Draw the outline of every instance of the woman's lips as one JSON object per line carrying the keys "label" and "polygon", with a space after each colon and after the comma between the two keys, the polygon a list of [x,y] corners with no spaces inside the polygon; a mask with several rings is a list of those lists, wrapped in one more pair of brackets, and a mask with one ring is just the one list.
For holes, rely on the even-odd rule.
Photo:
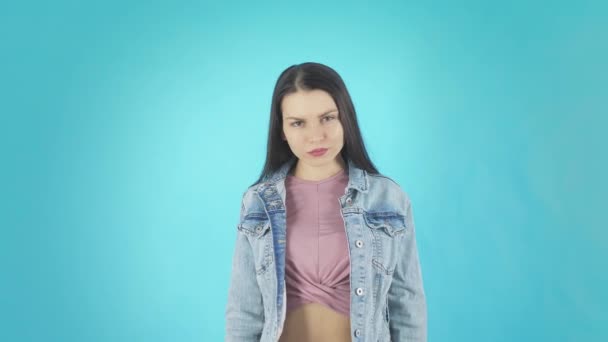
{"label": "woman's lips", "polygon": [[328,149],[326,148],[319,148],[321,149],[316,149],[309,152],[307,152],[311,155],[316,157],[324,155]]}

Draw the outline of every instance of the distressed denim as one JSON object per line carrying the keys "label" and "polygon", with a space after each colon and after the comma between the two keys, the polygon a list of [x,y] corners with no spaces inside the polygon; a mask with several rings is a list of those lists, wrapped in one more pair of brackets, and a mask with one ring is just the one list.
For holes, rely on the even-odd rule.
{"label": "distressed denim", "polygon": [[[416,242],[412,208],[409,197],[396,182],[386,176],[369,174],[347,159],[349,180],[343,196],[339,200],[348,243],[350,263],[350,320],[352,341],[360,342],[393,341],[427,341],[427,306]],[[286,233],[285,178],[296,159],[291,159],[265,181],[248,188],[243,195],[232,263],[232,271],[225,314],[226,324],[225,341],[246,342],[251,341],[274,342],[279,341],[286,315],[285,260]]]}

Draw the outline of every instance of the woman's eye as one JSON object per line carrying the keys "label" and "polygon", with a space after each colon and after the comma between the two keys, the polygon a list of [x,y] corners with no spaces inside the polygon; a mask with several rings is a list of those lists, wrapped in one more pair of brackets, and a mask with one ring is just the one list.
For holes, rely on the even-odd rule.
{"label": "woman's eye", "polygon": [[[290,124],[293,127],[300,127],[302,122],[300,121],[295,121]],[[334,117],[336,116],[326,116],[321,119],[322,120],[328,119],[325,121],[330,121],[336,118]]]}

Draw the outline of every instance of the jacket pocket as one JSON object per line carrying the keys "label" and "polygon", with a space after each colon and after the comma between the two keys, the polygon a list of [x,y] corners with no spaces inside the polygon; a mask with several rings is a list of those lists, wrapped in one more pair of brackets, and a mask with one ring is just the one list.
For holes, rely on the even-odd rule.
{"label": "jacket pocket", "polygon": [[406,227],[405,222],[405,216],[396,213],[386,212],[365,212],[364,216],[367,226],[375,230],[382,231],[386,234],[391,237],[395,237],[405,232]]}
{"label": "jacket pocket", "polygon": [[373,247],[372,263],[376,270],[384,276],[382,278],[384,283],[381,289],[386,289],[386,285],[390,282],[391,276],[395,267],[398,254],[399,243],[402,239],[403,235],[406,231],[405,216],[392,212],[366,212],[363,214],[366,225],[370,230],[373,240]]}
{"label": "jacket pocket", "polygon": [[237,228],[248,236],[253,252],[253,256],[257,275],[264,274],[270,267],[273,262],[272,238],[270,222],[265,213],[252,213],[254,214],[249,214],[242,219]]}

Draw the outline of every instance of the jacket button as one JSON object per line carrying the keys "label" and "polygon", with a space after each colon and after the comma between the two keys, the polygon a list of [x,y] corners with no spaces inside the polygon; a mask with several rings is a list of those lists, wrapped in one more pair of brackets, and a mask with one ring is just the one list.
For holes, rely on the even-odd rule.
{"label": "jacket button", "polygon": [[357,248],[361,248],[363,245],[363,241],[361,240],[356,240],[355,244]]}
{"label": "jacket button", "polygon": [[346,199],[346,201],[347,205],[351,205],[352,201],[352,200],[350,197]]}
{"label": "jacket button", "polygon": [[355,337],[359,337],[361,336],[361,332],[360,329],[355,329],[354,333]]}
{"label": "jacket button", "polygon": [[357,288],[356,290],[356,294],[359,296],[363,295],[364,291],[363,288]]}

